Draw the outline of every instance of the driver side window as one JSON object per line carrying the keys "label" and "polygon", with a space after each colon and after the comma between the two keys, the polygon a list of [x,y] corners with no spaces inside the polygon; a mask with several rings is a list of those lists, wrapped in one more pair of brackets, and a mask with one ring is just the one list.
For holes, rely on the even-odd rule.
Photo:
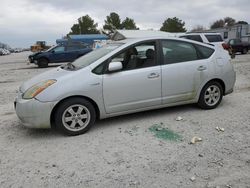
{"label": "driver side window", "polygon": [[55,52],[64,52],[65,51],[65,47],[64,46],[60,46],[55,48],[52,50]]}
{"label": "driver side window", "polygon": [[157,65],[156,56],[156,47],[155,42],[148,42],[140,44],[131,47],[120,53],[111,59],[111,62],[121,62],[123,66],[122,72],[123,71],[130,70],[155,66]]}

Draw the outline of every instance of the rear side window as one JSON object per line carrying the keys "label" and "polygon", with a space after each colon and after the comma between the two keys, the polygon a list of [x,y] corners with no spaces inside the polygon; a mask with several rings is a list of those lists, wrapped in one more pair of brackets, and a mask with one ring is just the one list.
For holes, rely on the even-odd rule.
{"label": "rear side window", "polygon": [[195,45],[195,46],[199,52],[200,59],[206,59],[210,57],[214,52],[214,49],[209,48],[204,46],[199,45]]}
{"label": "rear side window", "polygon": [[181,41],[169,40],[165,40],[167,41],[162,41],[162,47],[164,58],[164,64],[178,63],[183,62],[197,60],[199,59],[197,52],[195,48],[191,43]]}
{"label": "rear side window", "polygon": [[209,42],[222,42],[223,40],[221,36],[222,35],[205,35],[205,36]]}
{"label": "rear side window", "polygon": [[184,38],[192,40],[199,42],[203,42],[201,36],[199,35],[185,35],[187,36],[182,36],[179,38]]}

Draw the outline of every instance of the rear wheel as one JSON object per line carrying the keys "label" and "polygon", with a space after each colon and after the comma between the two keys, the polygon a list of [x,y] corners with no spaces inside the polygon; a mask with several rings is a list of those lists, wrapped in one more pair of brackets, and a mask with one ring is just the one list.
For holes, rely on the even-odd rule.
{"label": "rear wheel", "polygon": [[57,128],[62,132],[67,135],[73,136],[76,135],[82,134],[88,131],[90,128],[94,123],[96,119],[96,113],[94,108],[92,104],[88,101],[82,98],[72,98],[65,101],[61,104],[60,105],[55,113],[55,123]]}
{"label": "rear wheel", "polygon": [[45,58],[41,58],[39,59],[37,64],[39,68],[44,68],[48,67],[48,60]]}
{"label": "rear wheel", "polygon": [[223,95],[223,90],[221,84],[215,81],[214,81],[207,83],[203,88],[200,94],[199,100],[198,103],[199,106],[204,109],[213,109],[217,107],[220,103],[222,99]]}
{"label": "rear wheel", "polygon": [[248,49],[247,48],[243,48],[242,53],[242,54],[246,54],[248,51]]}

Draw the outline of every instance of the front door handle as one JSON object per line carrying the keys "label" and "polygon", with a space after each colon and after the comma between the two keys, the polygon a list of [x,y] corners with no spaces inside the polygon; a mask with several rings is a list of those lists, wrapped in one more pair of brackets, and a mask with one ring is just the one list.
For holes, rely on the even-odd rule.
{"label": "front door handle", "polygon": [[159,76],[159,74],[157,73],[150,73],[148,76],[149,79],[154,78],[160,77]]}
{"label": "front door handle", "polygon": [[207,67],[205,66],[200,66],[196,69],[199,71],[203,71],[207,69]]}

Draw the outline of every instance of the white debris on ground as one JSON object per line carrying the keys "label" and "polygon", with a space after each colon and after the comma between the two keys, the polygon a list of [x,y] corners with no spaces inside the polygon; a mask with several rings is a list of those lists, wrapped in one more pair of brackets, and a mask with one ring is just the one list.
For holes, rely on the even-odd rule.
{"label": "white debris on ground", "polygon": [[179,115],[176,119],[176,121],[182,121],[184,119],[180,116]]}
{"label": "white debris on ground", "polygon": [[217,126],[215,129],[219,132],[224,132],[225,130],[225,129]]}
{"label": "white debris on ground", "polygon": [[193,144],[198,143],[196,142],[201,142],[202,140],[202,138],[196,136],[192,138],[190,143]]}

